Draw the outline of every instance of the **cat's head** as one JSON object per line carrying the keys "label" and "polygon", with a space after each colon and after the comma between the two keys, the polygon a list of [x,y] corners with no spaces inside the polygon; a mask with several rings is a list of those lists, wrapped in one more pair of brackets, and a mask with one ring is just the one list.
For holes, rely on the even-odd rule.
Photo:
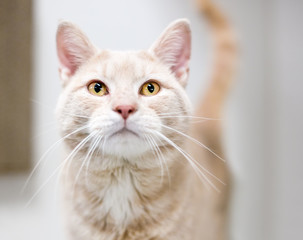
{"label": "cat's head", "polygon": [[170,141],[175,141],[184,137],[176,131],[186,131],[188,124],[186,116],[191,112],[191,106],[184,89],[188,78],[191,43],[191,35],[188,21],[181,19],[170,24],[154,44],[147,50],[132,52],[123,52],[104,50],[100,50],[94,46],[82,32],[77,27],[70,23],[64,22],[59,25],[57,33],[57,51],[60,64],[59,71],[64,88],[57,107],[57,113],[61,130],[68,145],[73,149],[100,152],[104,154],[111,155],[128,159],[141,156],[152,150],[157,153],[157,147],[164,145],[171,145]]}

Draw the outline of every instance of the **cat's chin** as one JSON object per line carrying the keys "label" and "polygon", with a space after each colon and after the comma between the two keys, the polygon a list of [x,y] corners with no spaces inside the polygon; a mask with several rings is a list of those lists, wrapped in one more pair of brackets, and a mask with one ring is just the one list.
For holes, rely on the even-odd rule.
{"label": "cat's chin", "polygon": [[139,157],[149,150],[149,146],[147,142],[141,137],[136,133],[130,130],[126,129],[123,129],[111,135],[106,141],[106,145],[104,149],[105,153],[111,155],[115,155],[116,157],[129,158]]}
{"label": "cat's chin", "polygon": [[120,130],[111,135],[110,138],[120,138],[126,141],[128,141],[128,138],[136,137],[139,138],[141,137],[135,132],[125,128],[124,128]]}

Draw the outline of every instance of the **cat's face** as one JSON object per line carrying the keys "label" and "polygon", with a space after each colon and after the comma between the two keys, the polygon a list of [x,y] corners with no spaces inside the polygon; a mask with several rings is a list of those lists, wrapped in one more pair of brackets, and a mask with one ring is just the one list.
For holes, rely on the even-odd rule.
{"label": "cat's face", "polygon": [[178,131],[184,131],[188,127],[186,115],[190,112],[190,104],[184,89],[187,79],[190,50],[190,33],[187,21],[179,20],[168,27],[157,42],[148,51],[128,52],[116,52],[98,49],[91,45],[87,38],[73,25],[66,23],[61,24],[57,33],[58,54],[61,65],[60,71],[64,86],[64,90],[60,98],[57,109],[60,126],[63,135],[69,135],[65,140],[72,149],[79,148],[127,159],[143,156],[151,150],[156,152],[157,147],[169,144],[164,137],[174,140],[176,134],[172,128]]}

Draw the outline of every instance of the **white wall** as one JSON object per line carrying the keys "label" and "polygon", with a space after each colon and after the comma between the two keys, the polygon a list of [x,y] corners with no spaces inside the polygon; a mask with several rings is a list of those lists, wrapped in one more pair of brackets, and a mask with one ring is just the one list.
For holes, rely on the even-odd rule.
{"label": "white wall", "polygon": [[270,188],[272,196],[269,200],[268,204],[270,211],[268,216],[272,222],[271,231],[269,231],[269,237],[276,240],[293,239],[303,239],[303,233],[302,229],[303,223],[303,189],[302,185],[303,179],[303,129],[302,125],[303,121],[303,96],[302,92],[303,88],[303,32],[302,21],[303,1],[297,0],[288,1],[278,0],[273,8],[270,34],[271,44],[269,45],[270,51],[270,80],[268,83],[267,90],[269,94],[269,105],[267,117],[267,125],[270,126],[269,131],[269,137],[271,141],[269,152],[270,161],[267,173],[271,177]]}
{"label": "white wall", "polygon": [[[286,1],[287,0],[270,1],[216,0],[222,5],[237,30],[241,51],[241,58],[237,80],[227,105],[226,144],[230,163],[234,172],[235,181],[231,215],[231,240],[265,240],[300,239],[301,233],[303,192],[297,183],[303,180],[301,175],[302,163],[302,108],[301,79],[302,58],[296,53],[302,50],[302,28],[296,28],[302,20],[302,2],[298,0]],[[60,91],[55,46],[55,35],[58,19],[68,19],[78,24],[87,34],[95,44],[101,47],[120,50],[146,48],[153,42],[167,24],[176,18],[185,17],[189,18],[192,24],[193,36],[193,55],[191,65],[191,81],[187,89],[194,102],[207,82],[208,68],[210,64],[211,51],[209,41],[209,33],[202,19],[197,12],[193,0],[110,0],[88,0],[84,1],[66,0],[35,0],[35,37],[33,106],[34,106],[34,159],[35,163],[58,138],[53,111]],[[13,200],[0,201],[0,239],[16,240],[23,239],[62,239],[62,231],[58,215],[58,203],[56,199],[56,176],[45,187],[28,208],[23,209],[24,199],[17,202]],[[60,147],[49,155],[45,165],[34,179],[30,196],[51,175],[60,162]],[[11,186],[11,179],[1,182],[0,187]]]}

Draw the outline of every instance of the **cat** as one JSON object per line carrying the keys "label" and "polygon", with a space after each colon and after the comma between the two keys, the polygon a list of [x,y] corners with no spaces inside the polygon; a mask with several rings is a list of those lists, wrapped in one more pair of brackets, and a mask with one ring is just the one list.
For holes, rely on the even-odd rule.
{"label": "cat", "polygon": [[223,160],[224,156],[222,148],[220,119],[223,105],[233,74],[235,54],[235,43],[231,29],[225,18],[214,4],[207,0],[200,0],[200,6],[210,23],[214,37],[215,56],[214,71],[208,90],[195,113],[185,91],[189,75],[189,63],[191,52],[191,32],[188,20],[180,19],[170,24],[148,50],[122,52],[118,51],[101,50],[94,46],[79,28],[70,22],[61,22],[58,28],[56,37],[60,77],[64,88],[58,102],[56,113],[68,154],[64,162],[62,180],[67,239],[74,240],[217,240],[226,239],[227,225],[226,221],[229,189],[229,168]]}

